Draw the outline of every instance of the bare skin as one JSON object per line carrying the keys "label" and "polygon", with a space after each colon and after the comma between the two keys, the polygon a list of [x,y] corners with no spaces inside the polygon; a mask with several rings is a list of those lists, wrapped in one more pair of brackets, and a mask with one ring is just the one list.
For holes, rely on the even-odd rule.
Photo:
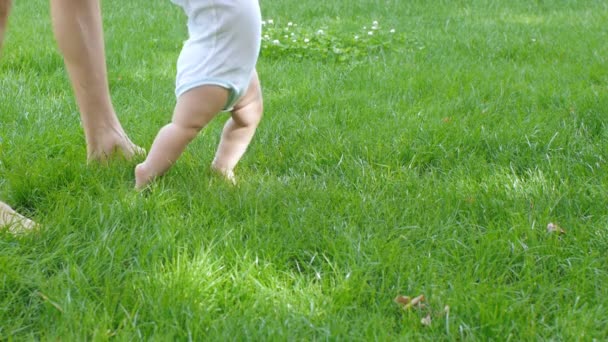
{"label": "bare skin", "polygon": [[[0,200],[0,229],[8,229],[11,233],[15,234],[30,230],[35,226],[34,222],[21,215],[16,212],[8,205]],[[4,35],[7,25],[12,2],[11,0],[0,0],[0,49],[4,39]]]}
{"label": "bare skin", "polygon": [[[86,140],[88,161],[104,161],[118,154],[130,159],[137,154],[145,154],[144,150],[131,142],[122,127],[117,117],[111,101],[108,84],[100,5],[99,0],[50,0],[51,14],[54,32],[57,43],[63,57],[80,111]],[[1,226],[10,218],[19,218],[18,220],[10,219],[12,226],[21,224],[23,229],[31,229],[33,222],[16,213],[5,203],[1,202],[0,208]],[[12,3],[12,0],[0,0],[0,48],[2,45],[5,31]]]}
{"label": "bare skin", "polygon": [[16,212],[9,206],[5,202],[0,201],[0,229],[8,229],[10,233],[17,234],[24,233],[33,230],[35,227],[35,223],[27,218],[21,215]]}
{"label": "bare skin", "polygon": [[87,149],[87,157],[88,161],[105,160],[118,152],[128,159],[137,154],[142,154],[146,152],[131,142],[122,127],[117,117],[112,104],[108,84],[100,5],[99,0],[51,0],[51,11],[54,33],[65,63],[77,101],[80,111],[85,134]]}
{"label": "bare skin", "polygon": [[263,115],[263,101],[261,89],[257,73],[255,72],[246,94],[237,103],[231,113],[231,117],[224,126],[221,138],[212,166],[213,169],[225,177],[235,185],[236,181],[233,171],[237,164],[244,154],[252,139]]}
{"label": "bare skin", "polygon": [[[180,96],[176,105],[171,123],[161,128],[153,143],[146,160],[135,168],[136,189],[142,189],[157,177],[163,175],[175,163],[186,147],[211,120],[220,112],[227,101],[228,91],[224,88],[216,86],[203,86],[192,89]],[[239,100],[231,113],[231,117],[225,125],[215,158],[212,164],[212,168],[235,184],[234,168],[245,152],[252,138],[261,119],[263,110],[262,97],[257,73],[255,73],[246,94]]]}
{"label": "bare skin", "polygon": [[4,34],[8,23],[8,18],[10,11],[12,3],[12,0],[0,0],[0,49],[1,49],[4,38]]}

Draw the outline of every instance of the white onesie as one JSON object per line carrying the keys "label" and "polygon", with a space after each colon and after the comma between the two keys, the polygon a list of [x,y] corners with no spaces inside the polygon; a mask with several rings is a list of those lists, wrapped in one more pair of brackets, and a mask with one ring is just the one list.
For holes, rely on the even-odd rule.
{"label": "white onesie", "polygon": [[227,88],[230,93],[228,102],[224,110],[230,110],[241,96],[245,94],[254,71],[260,49],[261,37],[261,16],[258,0],[170,0],[176,4],[182,7],[188,18],[188,28],[189,38],[184,44],[177,62],[176,93],[178,97],[187,91],[202,85],[217,85]]}

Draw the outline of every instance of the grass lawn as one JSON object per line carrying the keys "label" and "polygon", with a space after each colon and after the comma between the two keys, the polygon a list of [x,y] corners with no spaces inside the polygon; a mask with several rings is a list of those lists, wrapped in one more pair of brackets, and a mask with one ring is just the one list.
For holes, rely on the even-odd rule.
{"label": "grass lawn", "polygon": [[[86,165],[84,138],[71,88],[53,38],[46,0],[16,1],[0,62],[0,197],[44,227],[40,233],[18,238],[0,231],[0,339],[5,340],[429,340],[540,340],[587,341],[608,339],[608,177],[606,152],[608,148],[608,6],[601,0],[424,1],[420,0],[297,1],[289,0],[262,1],[265,37],[258,68],[264,90],[266,115],[250,148],[236,170],[240,185],[234,188],[208,171],[226,114],[219,117],[202,132],[171,171],[143,195],[134,192],[133,162],[116,161],[107,166]],[[169,120],[173,106],[175,63],[186,34],[185,17],[169,0],[103,1],[109,79],[115,107],[132,140],[148,149],[158,129]],[[425,296],[424,305],[405,309],[393,301],[397,295]],[[564,228],[565,234],[547,232],[549,222]]]}

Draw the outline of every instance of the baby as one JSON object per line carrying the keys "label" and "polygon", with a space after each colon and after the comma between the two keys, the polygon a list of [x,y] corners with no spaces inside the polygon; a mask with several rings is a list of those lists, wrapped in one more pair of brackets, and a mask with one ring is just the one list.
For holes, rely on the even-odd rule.
{"label": "baby", "polygon": [[221,111],[230,111],[231,117],[225,124],[217,151],[211,167],[230,181],[235,184],[234,168],[245,152],[261,119],[263,108],[260,84],[255,68],[260,48],[261,34],[261,16],[258,0],[171,0],[182,7],[188,18],[188,39],[184,44],[177,62],[176,92],[177,100],[171,123],[161,128],[152,145],[146,160],[135,168],[136,189],[142,189],[157,177],[162,175],[175,163],[186,147],[209,122]]}

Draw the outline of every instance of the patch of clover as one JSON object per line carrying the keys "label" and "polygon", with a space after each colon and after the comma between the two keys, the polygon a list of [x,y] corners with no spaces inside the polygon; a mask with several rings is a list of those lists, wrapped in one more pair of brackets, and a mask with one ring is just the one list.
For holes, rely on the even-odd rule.
{"label": "patch of clover", "polygon": [[267,58],[278,58],[313,59],[327,60],[339,62],[348,62],[360,60],[372,56],[377,56],[386,51],[396,50],[402,46],[405,40],[403,35],[398,33],[394,28],[383,29],[377,21],[373,21],[371,26],[363,26],[360,31],[352,33],[334,30],[325,26],[317,29],[313,29],[291,22],[283,23],[272,19],[262,20],[262,40],[261,55]]}

